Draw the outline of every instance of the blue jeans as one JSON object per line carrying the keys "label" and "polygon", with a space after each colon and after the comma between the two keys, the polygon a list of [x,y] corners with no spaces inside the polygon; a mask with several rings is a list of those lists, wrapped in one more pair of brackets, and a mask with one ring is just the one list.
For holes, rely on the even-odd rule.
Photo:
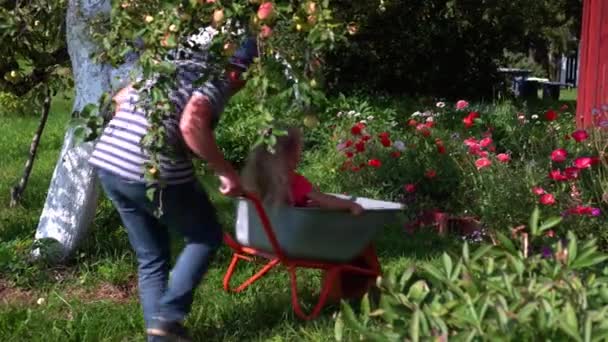
{"label": "blue jeans", "polygon": [[[140,299],[143,307],[144,317],[147,327],[153,318],[174,321],[183,321],[190,310],[193,300],[193,293],[207,270],[211,259],[222,242],[222,231],[217,219],[215,210],[206,193],[198,182],[166,186],[160,194],[157,189],[154,201],[150,201],[146,196],[147,185],[130,181],[100,169],[98,173],[103,189],[118,211],[127,230],[130,243],[135,252],[138,263],[138,275]],[[168,228],[173,229],[185,238],[186,244],[174,266],[169,277],[170,261],[170,238]],[[160,197],[163,208],[163,214],[158,220],[153,214],[159,203]]]}

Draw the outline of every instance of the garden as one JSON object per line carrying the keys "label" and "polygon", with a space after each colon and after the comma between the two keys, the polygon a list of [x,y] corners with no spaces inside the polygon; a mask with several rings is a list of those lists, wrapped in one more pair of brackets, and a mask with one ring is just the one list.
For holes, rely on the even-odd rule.
{"label": "garden", "polygon": [[[299,125],[304,133],[304,152],[299,171],[322,191],[400,202],[405,207],[398,220],[383,227],[375,242],[383,273],[363,298],[329,304],[315,321],[300,321],[290,307],[289,278],[275,270],[243,293],[233,294],[222,291],[222,278],[232,256],[228,247],[221,247],[195,296],[194,305],[186,323],[195,341],[490,341],[602,341],[608,339],[608,129],[608,102],[592,110],[593,126],[576,127],[577,89],[562,89],[559,100],[523,99],[513,96],[493,96],[489,84],[497,84],[496,59],[528,65],[550,75],[553,71],[529,58],[516,58],[524,33],[507,30],[513,23],[492,20],[511,13],[508,19],[527,29],[526,41],[533,46],[567,50],[556,33],[581,24],[556,15],[564,11],[572,19],[581,13],[570,1],[550,1],[546,8],[521,2],[475,8],[456,1],[426,1],[418,5],[383,1],[349,6],[348,2],[308,1],[295,10],[291,1],[259,2],[220,1],[150,2],[112,3],[113,26],[91,38],[103,47],[96,60],[113,65],[122,63],[137,34],[149,48],[141,57],[144,75],[159,74],[163,87],[171,82],[171,67],[153,60],[175,44],[173,35],[199,25],[196,15],[220,22],[251,16],[264,48],[293,57],[262,56],[248,76],[248,85],[229,101],[215,133],[218,144],[230,162],[240,169],[252,147],[260,143],[273,144],[282,124]],[[0,86],[0,223],[0,338],[7,341],[127,341],[144,339],[144,324],[137,292],[137,263],[118,213],[106,196],[100,196],[86,237],[69,257],[57,262],[51,258],[32,258],[32,249],[46,247],[34,237],[68,132],[73,129],[80,142],[94,140],[104,124],[105,99],[90,107],[80,94],[89,91],[64,55],[48,53],[39,61],[29,56],[41,54],[39,45],[21,46],[13,64],[0,62],[0,71],[18,70],[14,78],[9,71]],[[217,177],[201,162],[196,173],[216,206],[225,232],[234,232],[235,210],[234,200],[219,194]],[[10,190],[19,183],[34,134],[40,126],[40,108],[47,109],[27,184],[15,205]],[[298,271],[302,301],[313,304],[322,279],[318,271]],[[37,31],[42,8],[22,8],[33,41],[51,40]],[[167,94],[152,92],[156,106],[150,119],[153,124],[161,121]],[[153,130],[145,146],[152,150],[162,150],[160,131]],[[60,0],[46,21],[62,20],[67,5]],[[396,20],[401,12],[434,25],[422,26]],[[223,51],[233,49],[230,33],[211,47]],[[526,10],[544,16],[542,24],[530,22]],[[161,7],[166,13],[132,21]],[[381,35],[377,26],[399,21]],[[247,265],[238,279],[253,274],[254,268]],[[175,239],[171,250],[176,254],[184,244]],[[2,15],[18,9],[0,5]],[[404,30],[413,34],[395,42]],[[44,30],[57,35],[66,28]],[[483,38],[500,34],[500,42]],[[52,57],[61,63],[44,66]],[[396,48],[417,45],[417,51]],[[187,16],[175,8],[191,9]],[[479,29],[483,37],[471,35]],[[8,45],[0,48],[8,56]]]}

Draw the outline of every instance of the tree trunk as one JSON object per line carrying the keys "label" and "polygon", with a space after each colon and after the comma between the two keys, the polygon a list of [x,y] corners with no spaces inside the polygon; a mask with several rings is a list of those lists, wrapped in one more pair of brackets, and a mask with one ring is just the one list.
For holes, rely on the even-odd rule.
{"label": "tree trunk", "polygon": [[26,162],[23,175],[18,184],[11,188],[11,196],[10,207],[14,207],[18,205],[25,190],[30,175],[32,170],[41,136],[47,121],[50,109],[51,101],[51,91],[47,88],[42,110],[40,121],[30,146],[29,155],[28,159]]}
{"label": "tree trunk", "polygon": [[[98,197],[98,189],[96,177],[93,169],[87,162],[93,148],[93,142],[77,145],[73,135],[74,129],[69,127],[65,135],[62,149],[50,185],[35,237],[38,240],[59,242],[55,249],[58,258],[62,260],[69,256],[87,233],[95,213]],[[89,21],[98,15],[109,15],[111,9],[110,0],[69,0],[66,19],[68,52],[72,63],[76,94],[73,110],[79,112],[86,104],[97,103],[103,93],[111,89],[111,68],[106,65],[94,64],[90,57],[97,49],[89,34]],[[40,256],[40,249],[34,250],[34,256]]]}

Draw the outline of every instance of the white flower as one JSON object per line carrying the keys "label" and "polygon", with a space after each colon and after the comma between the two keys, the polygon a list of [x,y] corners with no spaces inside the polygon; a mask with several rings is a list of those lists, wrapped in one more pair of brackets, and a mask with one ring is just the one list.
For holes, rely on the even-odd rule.
{"label": "white flower", "polygon": [[371,116],[371,115],[367,117],[367,121],[368,120],[370,121],[374,119],[374,116]]}
{"label": "white flower", "polygon": [[422,114],[423,117],[427,117],[432,116],[432,112],[428,111],[426,111],[423,113]]}
{"label": "white flower", "polygon": [[340,111],[337,113],[337,117],[341,117],[343,114],[344,113]]}
{"label": "white flower", "polygon": [[361,116],[361,113],[358,113],[358,112],[354,114],[354,117],[358,117]]}
{"label": "white flower", "polygon": [[352,110],[350,111],[349,111],[347,115],[349,116],[347,117],[351,117],[355,115],[356,113],[356,112]]}
{"label": "white flower", "polygon": [[439,108],[443,108],[447,105],[443,102],[437,102],[436,106]]}
{"label": "white flower", "polygon": [[421,113],[418,111],[414,112],[411,116],[412,117],[416,117],[421,116]]}
{"label": "white flower", "polygon": [[525,116],[524,115],[520,115],[516,118],[518,118],[518,120],[525,120]]}
{"label": "white flower", "polygon": [[392,127],[396,127],[398,124],[398,122],[394,121],[392,121],[391,124]]}
{"label": "white flower", "polygon": [[44,305],[45,303],[45,298],[40,298],[37,300],[37,304],[40,305]]}
{"label": "white flower", "polygon": [[533,114],[531,118],[534,120],[538,119],[539,117],[539,116],[535,114],[534,116]]}
{"label": "white flower", "polygon": [[145,21],[146,23],[150,23],[155,19],[152,16],[148,15],[145,17]]}
{"label": "white flower", "polygon": [[425,120],[428,122],[433,122],[434,120],[432,116],[430,117],[429,117]]}
{"label": "white flower", "polygon": [[393,147],[399,151],[404,151],[405,149],[405,143],[403,141],[397,140],[393,142]]}
{"label": "white flower", "polygon": [[367,120],[360,120],[359,122],[363,124],[367,124]]}

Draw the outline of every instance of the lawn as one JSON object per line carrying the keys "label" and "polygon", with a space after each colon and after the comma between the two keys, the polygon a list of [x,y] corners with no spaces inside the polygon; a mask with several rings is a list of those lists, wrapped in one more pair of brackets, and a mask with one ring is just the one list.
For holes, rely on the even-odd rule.
{"label": "lawn", "polygon": [[[27,155],[31,138],[38,122],[37,117],[0,116],[0,165],[0,255],[0,341],[124,341],[143,340],[144,327],[137,297],[135,263],[127,241],[126,234],[114,210],[106,199],[102,198],[90,236],[73,260],[67,264],[53,267],[27,263],[26,256],[32,241],[56,160],[61,147],[65,128],[69,119],[71,104],[68,99],[58,98],[53,102],[52,112],[43,136],[35,165],[21,207],[8,209],[10,187],[18,181]],[[319,319],[311,322],[303,322],[297,319],[291,311],[287,279],[285,273],[275,272],[243,294],[226,294],[221,288],[221,280],[230,258],[229,248],[223,247],[197,293],[193,309],[187,324],[198,341],[327,341],[333,339],[334,314],[337,307],[329,307]],[[378,239],[378,248],[384,270],[402,267],[410,262],[426,262],[435,258],[436,254],[451,246],[454,242],[429,234],[408,236],[399,227],[386,230]],[[233,214],[231,202],[218,194],[214,179],[202,179],[220,211],[226,229],[232,228]],[[302,282],[302,294],[312,303],[314,293],[319,285],[319,275],[307,273]],[[243,273],[250,273],[254,270],[245,268]]]}

